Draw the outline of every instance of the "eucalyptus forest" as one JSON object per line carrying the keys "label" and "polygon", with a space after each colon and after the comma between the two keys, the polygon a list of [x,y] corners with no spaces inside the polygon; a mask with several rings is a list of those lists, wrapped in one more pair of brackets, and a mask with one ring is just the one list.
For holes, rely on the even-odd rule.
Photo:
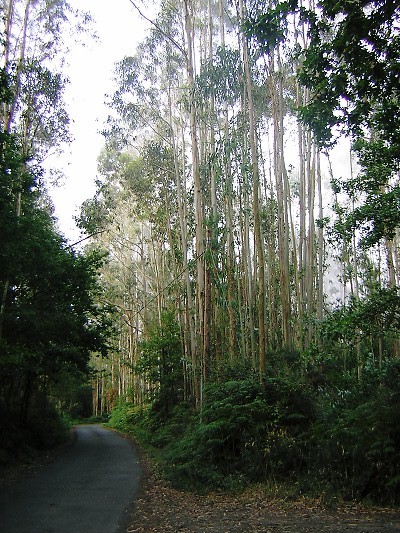
{"label": "eucalyptus forest", "polygon": [[[46,187],[51,177],[43,165],[47,155],[69,143],[68,121],[62,96],[67,82],[62,61],[66,28],[81,33],[91,17],[74,11],[65,0],[2,0],[3,31],[0,230],[0,424],[24,441],[51,434],[56,438],[59,420],[94,417],[135,436],[139,444],[154,451],[165,476],[177,487],[193,490],[232,489],[254,483],[289,483],[300,492],[332,491],[346,497],[395,504],[400,499],[400,299],[399,295],[400,159],[400,7],[390,0],[264,0],[160,0],[157,6],[126,0],[149,27],[146,37],[115,64],[115,91],[106,97],[110,115],[103,129],[105,144],[98,158],[95,195],[83,203],[77,222],[85,241],[74,247],[60,234]],[[0,433],[0,460],[8,458],[12,444]],[[45,421],[54,428],[37,433]]]}

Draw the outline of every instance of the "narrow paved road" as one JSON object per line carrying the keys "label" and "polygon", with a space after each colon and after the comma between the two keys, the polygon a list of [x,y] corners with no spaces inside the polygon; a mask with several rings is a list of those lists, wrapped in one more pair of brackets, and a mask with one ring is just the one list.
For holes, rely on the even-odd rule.
{"label": "narrow paved road", "polygon": [[53,462],[43,467],[36,473],[0,490],[0,533],[116,533],[124,520],[125,511],[134,498],[138,485],[140,469],[138,460],[129,442],[117,434],[98,426],[78,426],[76,430],[76,440],[70,448]]}

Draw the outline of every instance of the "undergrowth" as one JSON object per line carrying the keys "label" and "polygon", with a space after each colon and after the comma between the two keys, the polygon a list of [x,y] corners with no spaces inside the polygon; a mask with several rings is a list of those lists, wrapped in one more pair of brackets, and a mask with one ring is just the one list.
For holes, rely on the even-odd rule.
{"label": "undergrowth", "polygon": [[337,498],[365,500],[382,503],[394,504],[399,501],[400,477],[400,423],[398,419],[399,395],[395,370],[391,370],[377,388],[368,387],[366,383],[354,390],[343,392],[336,390],[314,391],[300,382],[294,382],[284,378],[271,378],[262,385],[251,379],[238,379],[209,385],[204,389],[202,409],[196,410],[186,403],[177,404],[167,415],[153,406],[139,407],[120,402],[111,413],[109,425],[132,434],[158,461],[166,478],[178,489],[198,491],[237,490],[253,484],[262,483],[266,486],[281,487],[287,494],[302,495],[324,494],[327,501],[333,501]]}
{"label": "undergrowth", "polygon": [[60,416],[56,409],[46,400],[40,398],[33,400],[27,416],[26,420],[21,421],[19,413],[11,410],[3,411],[0,415],[0,464],[9,464],[29,461],[35,457],[41,451],[50,449],[66,441],[69,435],[70,425],[69,421]]}

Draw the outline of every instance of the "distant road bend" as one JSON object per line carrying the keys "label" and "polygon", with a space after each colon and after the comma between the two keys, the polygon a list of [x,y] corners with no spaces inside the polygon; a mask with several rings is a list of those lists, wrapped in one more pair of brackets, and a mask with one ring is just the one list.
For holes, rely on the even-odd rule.
{"label": "distant road bend", "polygon": [[37,472],[15,483],[0,488],[0,533],[116,533],[120,531],[125,519],[126,510],[134,499],[138,486],[140,471],[139,462],[129,442],[118,434],[98,426],[87,425],[76,427],[76,440],[68,450],[51,463],[44,466]]}

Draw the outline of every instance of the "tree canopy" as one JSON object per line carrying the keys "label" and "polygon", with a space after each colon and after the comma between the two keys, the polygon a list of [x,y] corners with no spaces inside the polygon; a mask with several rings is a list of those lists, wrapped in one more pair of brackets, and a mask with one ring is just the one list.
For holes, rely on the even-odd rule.
{"label": "tree canopy", "polygon": [[305,48],[294,50],[302,58],[298,73],[299,81],[311,91],[311,98],[306,104],[298,107],[299,118],[309,125],[321,146],[328,146],[337,141],[341,135],[351,136],[353,143],[353,148],[358,157],[361,171],[355,180],[346,180],[345,186],[350,195],[363,197],[364,201],[346,221],[351,230],[361,229],[363,245],[372,246],[385,237],[392,239],[399,225],[399,205],[400,192],[397,178],[400,161],[399,127],[400,123],[399,109],[400,97],[398,81],[400,50],[400,37],[399,32],[400,14],[397,4],[383,0],[356,2],[326,0],[319,3],[315,11],[305,8],[303,4],[294,0],[290,2],[277,2],[274,7],[255,15],[247,21],[247,32],[267,47],[273,47],[288,36],[288,16],[299,16],[307,25],[308,40]]}
{"label": "tree canopy", "polygon": [[60,401],[60,391],[69,376],[82,385],[88,380],[91,352],[106,353],[111,326],[108,315],[109,309],[99,299],[102,290],[99,278],[99,269],[104,263],[104,253],[76,251],[58,231],[51,201],[46,191],[46,172],[41,164],[48,152],[59,148],[69,137],[68,128],[69,118],[65,110],[63,96],[66,80],[58,68],[57,55],[61,50],[61,35],[71,7],[65,2],[28,2],[23,9],[22,2],[2,2],[1,10],[3,30],[2,49],[2,67],[0,71],[0,293],[0,409],[1,415],[0,462],[21,453],[24,446],[38,447],[54,444],[61,434],[54,408]]}

